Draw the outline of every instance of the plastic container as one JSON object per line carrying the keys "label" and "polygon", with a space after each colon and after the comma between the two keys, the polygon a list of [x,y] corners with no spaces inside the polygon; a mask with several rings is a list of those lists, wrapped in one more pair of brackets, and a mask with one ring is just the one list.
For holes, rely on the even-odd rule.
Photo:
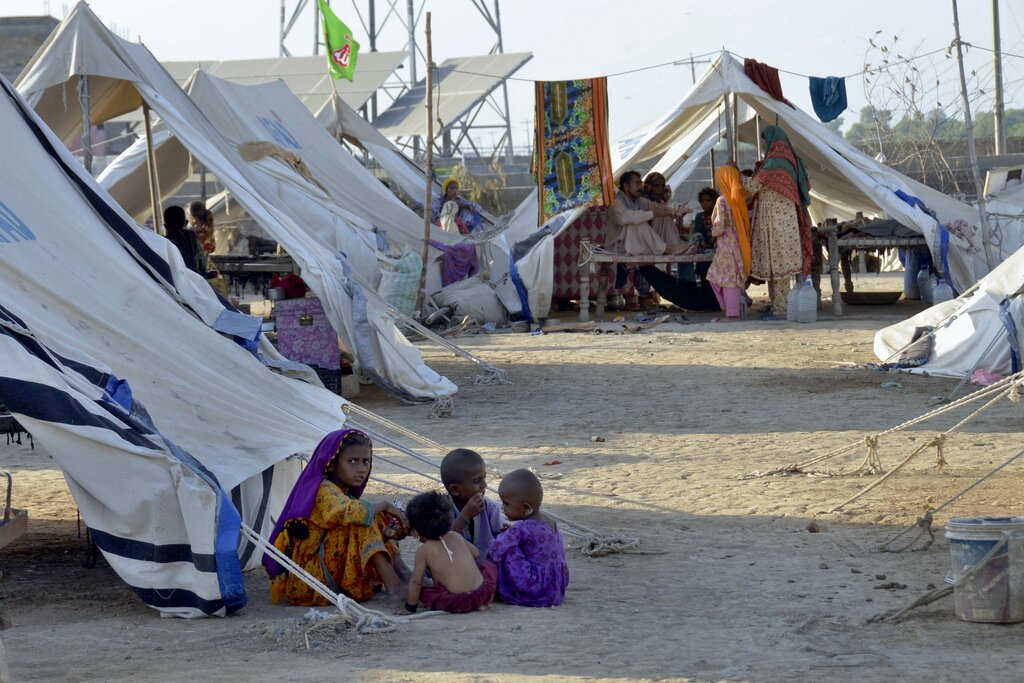
{"label": "plastic container", "polygon": [[811,323],[816,322],[817,317],[818,299],[818,293],[814,287],[810,277],[805,280],[797,295],[798,307],[796,320],[801,323]]}
{"label": "plastic container", "polygon": [[916,279],[921,301],[930,305],[933,303],[933,297],[935,282],[935,278],[931,275],[929,266],[923,266],[919,271]]}
{"label": "plastic container", "polygon": [[963,621],[993,623],[1012,623],[1024,621],[1024,517],[977,517],[952,519],[947,523],[945,533],[950,545],[951,569],[946,580],[954,585],[954,606],[957,617]]}
{"label": "plastic container", "polygon": [[932,299],[933,301],[933,306],[950,300],[953,298],[953,291],[949,284],[944,279],[940,279],[934,287]]}
{"label": "plastic container", "polygon": [[802,284],[798,278],[795,287],[791,287],[787,293],[787,313],[786,317],[787,321],[796,321],[798,316],[799,302],[799,292],[802,286]]}

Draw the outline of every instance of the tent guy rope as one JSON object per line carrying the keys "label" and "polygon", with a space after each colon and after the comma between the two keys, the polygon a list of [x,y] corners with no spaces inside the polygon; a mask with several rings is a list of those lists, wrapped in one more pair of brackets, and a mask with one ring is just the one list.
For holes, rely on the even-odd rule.
{"label": "tent guy rope", "polygon": [[[547,515],[558,523],[563,534],[573,546],[578,547],[582,553],[591,557],[598,557],[610,554],[661,554],[660,552],[640,549],[641,539],[615,533],[604,533],[546,510]],[[347,415],[354,414],[367,419],[441,453],[447,453],[450,449],[436,442],[418,434],[384,417],[348,401],[343,407],[343,412]],[[348,423],[372,436],[377,441],[415,459],[438,468],[440,463],[383,435],[377,430],[366,427],[353,419],[347,419]],[[435,483],[441,483],[437,477],[406,466],[401,467]],[[500,480],[505,475],[502,471],[489,467],[488,472]],[[395,485],[401,489],[418,492],[419,490],[403,485]],[[557,484],[547,483],[557,488]]]}

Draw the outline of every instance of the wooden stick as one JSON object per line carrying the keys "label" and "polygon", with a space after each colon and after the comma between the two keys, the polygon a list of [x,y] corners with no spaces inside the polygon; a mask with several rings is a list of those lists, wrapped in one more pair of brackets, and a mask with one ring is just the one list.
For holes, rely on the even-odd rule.
{"label": "wooden stick", "polygon": [[990,272],[993,267],[990,251],[991,230],[985,205],[985,198],[978,163],[970,104],[966,81],[958,16],[957,0],[953,0],[952,5],[955,36],[956,53],[959,75],[961,95],[963,103],[970,164],[977,200],[984,253],[987,268]]}
{"label": "wooden stick", "polygon": [[150,112],[149,106],[143,101],[143,109],[147,151],[147,167],[149,174],[149,185],[154,231],[161,235],[165,234],[161,225],[162,216],[156,167],[154,148],[152,138],[152,132]]}
{"label": "wooden stick", "polygon": [[431,25],[431,12],[426,12],[426,18],[425,31],[427,67],[426,72],[426,102],[427,132],[426,149],[424,219],[422,253],[422,264],[414,316],[417,319],[422,319],[429,253],[429,244],[431,221],[433,174],[433,80],[434,65],[432,58]]}

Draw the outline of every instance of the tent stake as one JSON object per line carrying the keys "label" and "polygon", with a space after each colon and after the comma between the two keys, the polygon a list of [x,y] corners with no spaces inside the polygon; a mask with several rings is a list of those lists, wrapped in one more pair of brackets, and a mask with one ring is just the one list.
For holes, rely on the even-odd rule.
{"label": "tent stake", "polygon": [[426,103],[427,128],[426,151],[424,217],[422,253],[422,263],[414,315],[415,319],[422,319],[429,253],[429,242],[431,221],[433,169],[433,82],[434,64],[432,58],[431,25],[431,12],[427,12],[425,25],[426,55],[427,66],[426,73],[426,90],[427,94]]}
{"label": "tent stake", "polygon": [[147,166],[149,173],[149,183],[153,228],[157,234],[164,234],[161,224],[162,213],[160,203],[158,184],[156,173],[156,168],[154,148],[152,140],[152,131],[149,105],[143,102],[144,123],[146,136],[147,154]]}

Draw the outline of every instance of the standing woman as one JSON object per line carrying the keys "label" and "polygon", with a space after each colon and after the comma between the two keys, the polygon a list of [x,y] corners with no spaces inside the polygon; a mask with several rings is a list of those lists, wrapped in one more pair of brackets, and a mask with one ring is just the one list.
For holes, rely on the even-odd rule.
{"label": "standing woman", "polygon": [[751,264],[750,223],[746,205],[746,195],[739,172],[734,166],[725,165],[718,168],[715,174],[715,181],[721,195],[716,200],[711,218],[712,234],[715,239],[715,255],[706,277],[728,320],[738,320],[742,316],[741,297],[749,276]]}
{"label": "standing woman", "polygon": [[767,281],[772,315],[784,317],[787,310],[787,297],[791,275],[809,275],[813,260],[810,219],[807,213],[810,185],[803,163],[797,156],[786,134],[777,126],[768,126],[762,134],[767,150],[764,158],[753,177],[742,181],[747,193],[754,196],[751,231],[752,247],[751,272],[752,278]]}

